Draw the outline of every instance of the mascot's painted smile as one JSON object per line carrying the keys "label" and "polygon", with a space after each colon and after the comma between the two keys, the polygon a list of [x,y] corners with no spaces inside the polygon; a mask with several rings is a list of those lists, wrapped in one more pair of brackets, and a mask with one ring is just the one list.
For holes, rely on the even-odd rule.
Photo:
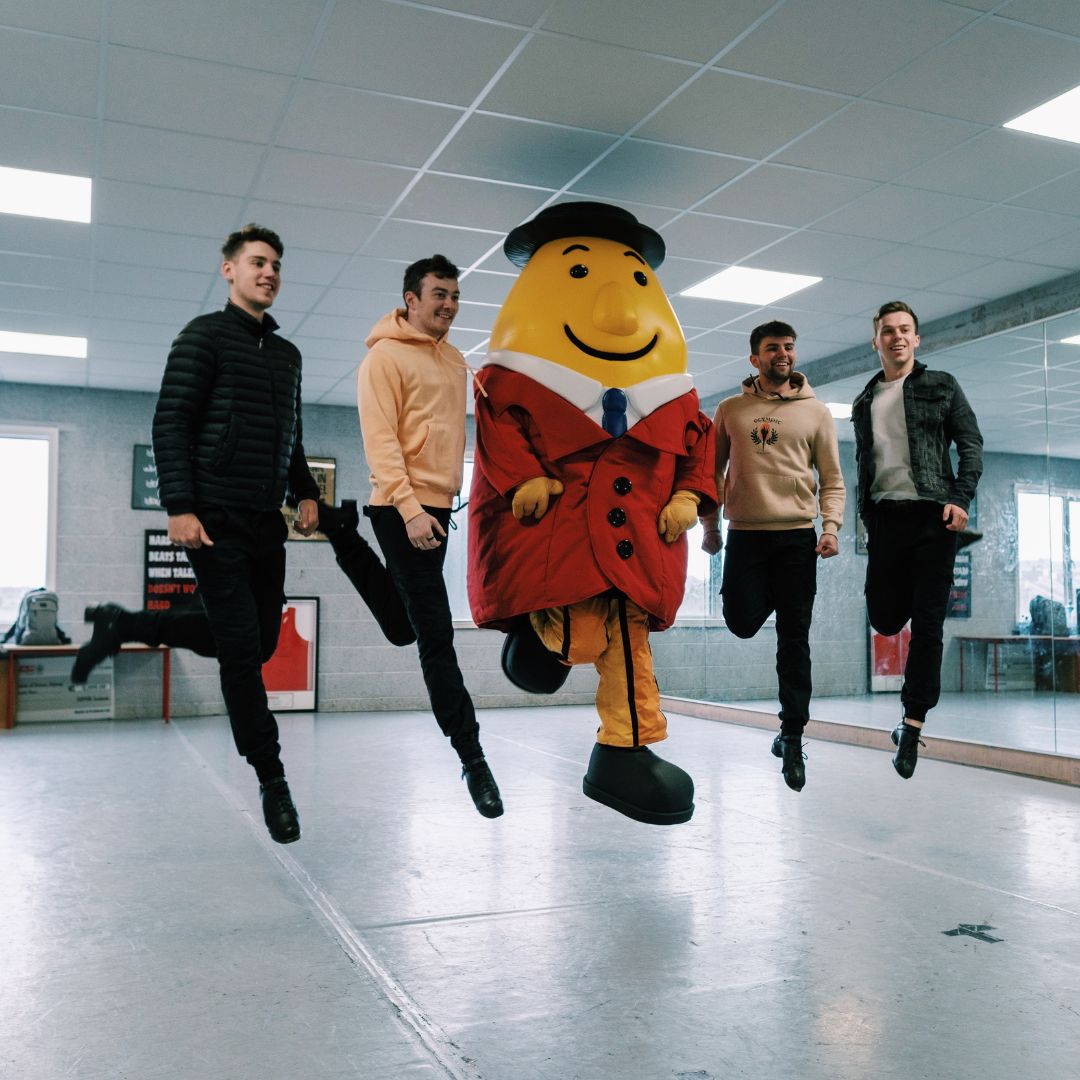
{"label": "mascot's painted smile", "polygon": [[651,340],[642,348],[631,352],[612,352],[595,349],[581,341],[573,332],[569,326],[564,324],[563,328],[567,337],[575,347],[588,355],[602,360],[613,361],[630,361],[637,360],[647,355],[656,345],[658,341],[658,335],[654,334]]}

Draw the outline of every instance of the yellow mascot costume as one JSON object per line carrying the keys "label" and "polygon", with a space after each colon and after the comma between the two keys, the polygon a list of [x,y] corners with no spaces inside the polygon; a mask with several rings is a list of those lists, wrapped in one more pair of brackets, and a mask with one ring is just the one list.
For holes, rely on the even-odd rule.
{"label": "yellow mascot costume", "polygon": [[508,234],[503,251],[522,270],[493,326],[490,351],[477,377],[475,468],[469,507],[469,597],[476,624],[505,630],[502,666],[513,683],[531,692],[552,693],[574,664],[593,663],[600,674],[596,702],[601,724],[582,788],[586,795],[636,820],[657,824],[684,823],[693,813],[693,781],[683,770],[647,749],[666,737],[648,634],[669,627],[682,600],[686,571],[686,530],[716,505],[712,435],[687,372],[687,351],[681,328],[655,272],[666,251],[661,237],[622,208],[600,203],[574,202],[551,206]]}

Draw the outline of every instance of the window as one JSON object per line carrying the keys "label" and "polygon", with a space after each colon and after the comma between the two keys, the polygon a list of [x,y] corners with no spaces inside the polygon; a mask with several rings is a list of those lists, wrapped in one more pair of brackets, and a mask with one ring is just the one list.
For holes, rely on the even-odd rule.
{"label": "window", "polygon": [[[703,527],[700,520],[687,533],[688,553],[687,574],[684,598],[677,614],[677,622],[720,619],[720,588],[722,573],[723,548],[716,556],[709,556],[701,547],[703,536]],[[720,525],[724,544],[727,538],[727,520],[721,519]]]}
{"label": "window", "polygon": [[468,514],[467,505],[472,482],[473,462],[471,458],[465,458],[461,492],[455,504],[455,512],[452,516],[448,547],[444,567],[444,575],[452,618],[455,623],[473,624],[467,593],[468,535]]}
{"label": "window", "polygon": [[41,587],[55,590],[55,553],[58,433],[56,429],[0,425],[0,476],[4,477],[5,507],[9,515],[17,515],[18,524],[0,529],[0,633],[15,620],[21,598],[30,589]]}
{"label": "window", "polygon": [[1077,597],[1077,588],[1080,584],[1080,568],[1074,563],[1073,546],[1077,547],[1077,558],[1080,559],[1080,493],[1051,494],[1031,489],[1018,489],[1016,493],[1017,509],[1017,623],[1026,623],[1030,618],[1030,603],[1037,596],[1044,596],[1063,604],[1070,624],[1075,625]]}

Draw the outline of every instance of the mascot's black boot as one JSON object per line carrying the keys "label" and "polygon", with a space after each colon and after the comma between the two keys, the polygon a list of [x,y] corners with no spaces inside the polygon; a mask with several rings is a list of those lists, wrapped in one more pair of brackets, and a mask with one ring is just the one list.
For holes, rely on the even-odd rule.
{"label": "mascot's black boot", "polygon": [[368,607],[387,640],[397,646],[406,646],[416,642],[416,636],[390,573],[370,546],[358,532],[359,516],[356,500],[343,500],[340,508],[332,507],[320,501],[318,505],[319,528],[327,537],[334,551],[338,563]]}
{"label": "mascot's black boot", "polygon": [[501,653],[501,666],[508,679],[520,689],[532,694],[554,694],[565,682],[571,669],[569,665],[562,663],[556,654],[547,649],[536,634],[527,616],[516,621],[507,634]]}
{"label": "mascot's black boot", "polygon": [[597,743],[593,749],[587,773],[583,779],[583,793],[589,797],[635,820],[650,824],[665,825],[684,823],[692,817],[694,809],[694,786],[692,778],[682,769],[652,753],[647,747],[623,748]]}

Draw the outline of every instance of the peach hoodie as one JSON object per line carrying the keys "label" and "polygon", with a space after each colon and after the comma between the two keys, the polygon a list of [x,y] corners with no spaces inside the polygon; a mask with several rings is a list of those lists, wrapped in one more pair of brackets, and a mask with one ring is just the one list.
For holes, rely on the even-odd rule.
{"label": "peach hoodie", "polygon": [[461,487],[465,441],[466,400],[469,370],[461,353],[444,338],[440,342],[409,324],[404,309],[398,309],[381,318],[365,341],[369,349],[357,372],[358,403],[364,450],[371,472],[371,505],[395,505],[405,522],[420,513],[423,505],[449,508]]}

